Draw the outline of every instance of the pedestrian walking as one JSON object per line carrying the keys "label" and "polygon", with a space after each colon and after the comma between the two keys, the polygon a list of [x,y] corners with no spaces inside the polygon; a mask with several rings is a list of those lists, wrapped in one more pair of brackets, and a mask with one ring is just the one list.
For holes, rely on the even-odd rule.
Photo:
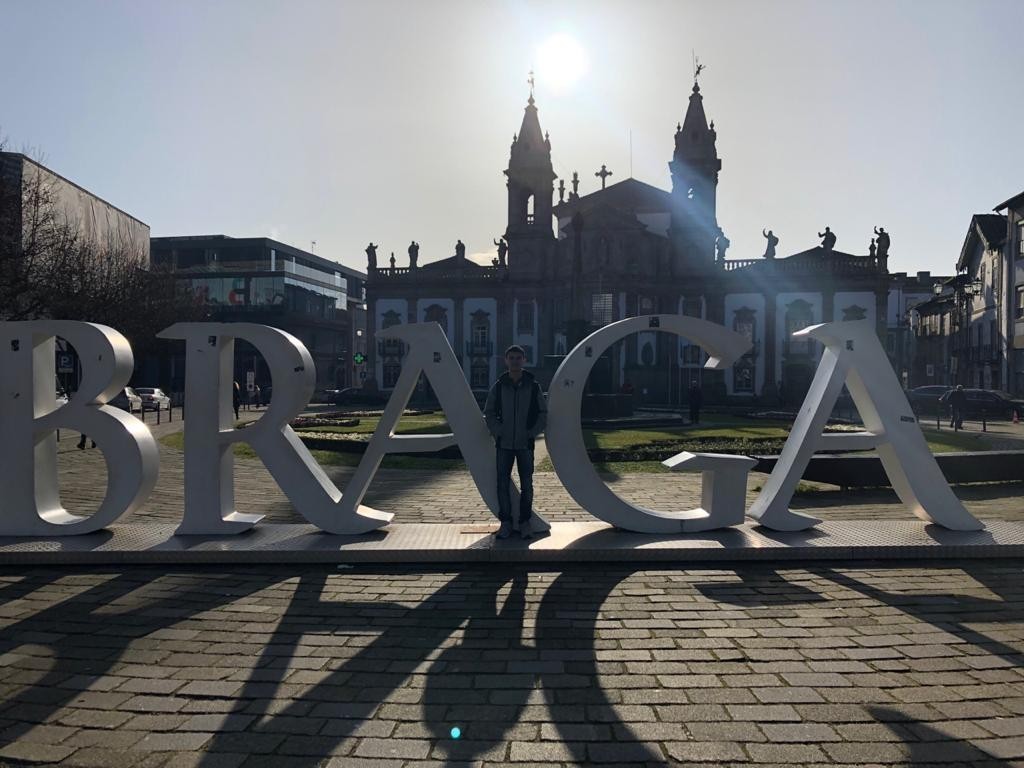
{"label": "pedestrian walking", "polygon": [[233,408],[236,420],[239,420],[239,410],[241,402],[241,390],[238,382],[234,380],[233,389]]}
{"label": "pedestrian walking", "polygon": [[950,427],[959,430],[963,428],[963,421],[967,398],[962,385],[957,385],[955,389],[949,392],[947,400],[950,408]]}

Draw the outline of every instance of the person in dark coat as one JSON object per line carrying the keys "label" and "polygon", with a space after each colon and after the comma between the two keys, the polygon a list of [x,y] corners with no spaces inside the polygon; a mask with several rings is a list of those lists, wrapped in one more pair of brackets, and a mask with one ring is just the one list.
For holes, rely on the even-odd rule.
{"label": "person in dark coat", "polygon": [[962,385],[957,385],[957,387],[949,393],[947,399],[950,410],[950,427],[954,428],[959,430],[963,428],[963,417],[967,399]]}
{"label": "person in dark coat", "polygon": [[239,420],[239,410],[241,402],[241,392],[239,383],[235,380],[233,387],[233,407],[235,415],[235,419]]}
{"label": "person in dark coat", "polygon": [[689,414],[691,424],[698,424],[700,417],[700,411],[702,404],[702,391],[698,383],[694,381],[691,385],[688,392],[689,398]]}
{"label": "person in dark coat", "polygon": [[535,441],[546,425],[547,406],[541,387],[532,374],[524,370],[525,352],[521,346],[513,345],[505,351],[505,362],[508,370],[498,378],[489,391],[484,410],[487,427],[494,438],[496,447],[497,481],[500,525],[497,538],[506,538],[512,533],[511,486],[511,475],[513,464],[517,465],[520,482],[519,532],[522,538],[530,538],[532,534],[534,447]]}

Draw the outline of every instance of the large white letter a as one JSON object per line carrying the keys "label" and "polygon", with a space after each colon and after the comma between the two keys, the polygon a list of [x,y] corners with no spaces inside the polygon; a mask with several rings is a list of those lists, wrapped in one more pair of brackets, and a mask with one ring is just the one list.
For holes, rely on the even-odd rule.
{"label": "large white letter a", "polygon": [[[825,344],[821,362],[776,466],[748,515],[767,527],[779,530],[800,530],[817,523],[816,519],[791,512],[788,507],[794,491],[816,447],[835,449],[876,449],[894,489],[902,501],[918,518],[955,530],[979,530],[983,525],[966,510],[951,490],[929,449],[906,397],[885,354],[870,319],[811,326],[795,333],[796,337],[811,337]],[[845,381],[865,426],[865,432],[822,436],[822,431]]]}

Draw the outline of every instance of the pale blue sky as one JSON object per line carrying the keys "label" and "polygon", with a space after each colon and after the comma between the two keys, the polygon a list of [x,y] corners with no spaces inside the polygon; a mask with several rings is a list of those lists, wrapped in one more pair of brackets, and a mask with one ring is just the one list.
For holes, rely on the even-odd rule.
{"label": "pale blue sky", "polygon": [[825,224],[838,233],[837,249],[865,253],[874,224],[892,232],[892,270],[952,271],[971,216],[1024,189],[1023,152],[1024,1],[619,2],[95,2],[0,0],[0,130],[14,149],[35,148],[50,167],[149,223],[154,235],[223,233],[236,236],[270,235],[336,260],[364,269],[363,247],[371,239],[404,264],[410,239],[421,242],[421,262],[449,256],[458,237],[472,253],[486,250],[505,227],[505,169],[511,136],[518,129],[527,93],[526,78],[542,41],[559,32],[574,36],[589,55],[590,71],[572,87],[559,93],[539,76],[536,95],[542,125],[551,135],[556,173],[580,170],[584,194],[599,186],[592,173],[606,162],[618,182],[629,175],[628,134],[633,131],[633,176],[667,189],[674,128],[684,113],[692,81],[691,48],[708,68],[701,78],[707,114],[716,121],[720,157],[719,221],[732,241],[731,258],[758,257],[763,251],[762,226],[776,230],[780,255],[812,247]]}

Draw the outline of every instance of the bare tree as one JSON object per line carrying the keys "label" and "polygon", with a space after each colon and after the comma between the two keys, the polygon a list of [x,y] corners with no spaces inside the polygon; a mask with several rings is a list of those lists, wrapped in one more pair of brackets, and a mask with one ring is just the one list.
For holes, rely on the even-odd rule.
{"label": "bare tree", "polygon": [[144,246],[133,240],[127,232],[107,232],[102,239],[84,236],[78,223],[59,211],[55,178],[42,172],[16,173],[13,162],[0,163],[0,319],[21,320],[43,317],[88,321],[108,325],[122,332],[139,352],[157,347],[156,333],[173,322],[199,320],[207,315],[202,303],[166,270],[150,270]]}
{"label": "bare tree", "polygon": [[[0,319],[23,320],[46,315],[48,302],[46,274],[50,273],[63,253],[73,246],[76,237],[72,227],[58,216],[54,179],[40,173],[32,173],[27,178],[20,172],[21,164],[13,159],[0,156]],[[0,152],[5,148],[0,141]]]}

